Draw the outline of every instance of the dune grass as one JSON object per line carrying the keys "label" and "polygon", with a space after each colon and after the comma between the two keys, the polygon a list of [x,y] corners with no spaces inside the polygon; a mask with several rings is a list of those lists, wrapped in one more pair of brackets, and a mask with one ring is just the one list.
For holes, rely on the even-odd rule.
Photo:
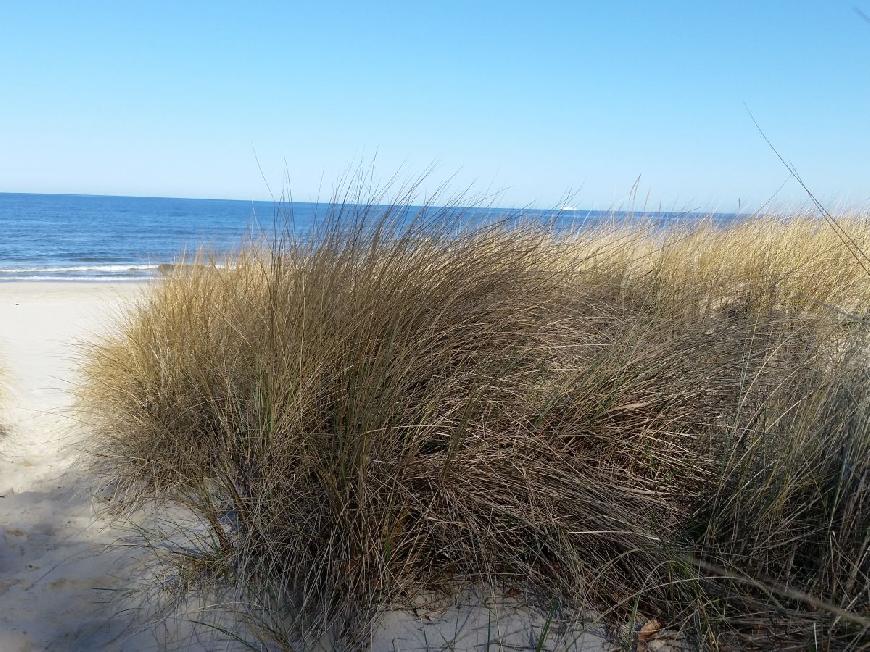
{"label": "dune grass", "polygon": [[[92,346],[82,398],[96,428],[91,461],[107,485],[107,509],[124,516],[155,505],[194,514],[183,541],[154,541],[176,550],[181,591],[227,590],[246,613],[251,637],[289,648],[329,636],[350,647],[361,645],[380,612],[423,595],[479,585],[522,596],[543,610],[593,610],[616,627],[641,614],[685,635],[699,647],[846,648],[867,643],[870,596],[870,380],[867,375],[870,280],[834,232],[812,217],[757,218],[724,229],[707,223],[664,231],[638,225],[601,227],[572,232],[514,222],[460,229],[449,214],[424,208],[411,220],[402,204],[390,208],[334,206],[308,238],[285,237],[270,248],[250,247],[225,265],[204,264],[174,271],[151,291],[113,336]],[[870,252],[870,223],[864,218],[842,218],[850,237]]]}

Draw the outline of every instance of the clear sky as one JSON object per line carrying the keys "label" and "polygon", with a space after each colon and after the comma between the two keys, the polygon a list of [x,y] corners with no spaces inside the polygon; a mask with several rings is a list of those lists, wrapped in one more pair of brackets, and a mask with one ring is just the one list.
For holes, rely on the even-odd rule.
{"label": "clear sky", "polygon": [[[588,208],[623,207],[639,174],[638,201],[668,209],[730,209],[761,204],[788,176],[758,135],[743,106],[748,104],[770,137],[824,201],[870,204],[870,24],[854,8],[870,13],[870,0],[575,2],[373,2],[44,2],[0,2],[0,191],[253,198],[269,198],[253,152],[274,191],[281,187],[285,160],[296,199],[316,199],[353,162],[377,157],[377,171],[385,176],[399,167],[412,174],[434,163],[438,179],[457,172],[456,184],[474,183],[479,192],[502,190],[498,204],[553,207],[567,190],[578,191],[572,203]],[[798,188],[789,183],[776,198],[779,203],[800,201]]]}

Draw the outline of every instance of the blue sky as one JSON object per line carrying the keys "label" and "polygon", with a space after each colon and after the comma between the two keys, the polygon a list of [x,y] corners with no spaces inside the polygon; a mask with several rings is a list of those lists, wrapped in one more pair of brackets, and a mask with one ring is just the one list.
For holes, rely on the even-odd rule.
{"label": "blue sky", "polygon": [[[870,25],[853,8],[870,13],[870,0],[818,0],[769,2],[502,2],[317,2],[5,2],[0,5],[0,191],[254,198],[269,197],[254,152],[273,191],[281,187],[285,162],[296,199],[323,197],[348,165],[377,156],[376,170],[385,176],[399,168],[411,175],[435,163],[434,180],[454,174],[456,187],[472,183],[478,192],[500,191],[499,205],[554,206],[567,191],[577,191],[573,204],[596,209],[626,206],[635,179],[640,175],[636,202],[658,209],[731,209],[762,204],[788,176],[756,132],[743,106],[746,102],[776,144],[824,201],[842,204],[870,204]],[[800,190],[788,183],[777,196],[777,204],[802,202]]]}

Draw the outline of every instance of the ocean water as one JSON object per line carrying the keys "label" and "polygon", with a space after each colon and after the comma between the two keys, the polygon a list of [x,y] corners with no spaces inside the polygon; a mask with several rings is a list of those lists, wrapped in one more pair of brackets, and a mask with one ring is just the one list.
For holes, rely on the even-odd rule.
{"label": "ocean water", "polygon": [[[0,193],[0,281],[41,280],[135,280],[159,275],[159,266],[203,248],[220,253],[230,253],[247,240],[269,238],[277,218],[282,224],[289,208],[268,202],[77,195],[51,195]],[[637,216],[621,213],[567,210],[559,211],[526,211],[521,214],[530,219],[556,219],[562,223],[593,222],[605,219],[632,219]],[[293,203],[292,208],[295,227],[303,232],[327,209],[323,204]],[[515,216],[520,212],[501,209],[464,209],[463,220],[496,219],[507,214]],[[662,224],[698,218],[695,214],[675,213],[648,214]],[[718,220],[730,219],[728,215],[719,215]]]}

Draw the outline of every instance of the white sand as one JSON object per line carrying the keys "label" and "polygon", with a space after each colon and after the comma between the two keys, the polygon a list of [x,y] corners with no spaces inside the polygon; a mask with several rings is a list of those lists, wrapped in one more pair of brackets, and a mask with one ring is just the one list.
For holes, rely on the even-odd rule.
{"label": "white sand", "polygon": [[75,380],[76,343],[106,326],[122,303],[141,289],[139,284],[21,282],[0,284],[0,425],[7,433],[0,440],[0,556],[0,651],[34,650],[106,649],[125,626],[124,618],[113,617],[112,588],[118,588],[120,552],[102,553],[114,536],[93,519],[90,499],[93,487],[72,468],[75,452],[74,444],[82,431],[71,411],[71,385]]}
{"label": "white sand", "polygon": [[[0,425],[7,433],[0,437],[0,561],[0,652],[63,650],[230,649],[178,639],[176,633],[131,631],[131,619],[119,597],[134,554],[117,546],[106,549],[120,535],[95,519],[91,503],[95,485],[72,464],[84,429],[73,412],[71,390],[76,380],[77,344],[111,326],[122,307],[144,288],[140,283],[0,283]],[[476,601],[456,603],[440,614],[389,613],[371,641],[372,650],[456,649],[485,649],[487,641],[513,644],[511,649],[533,648],[543,620],[522,609],[484,606]],[[557,649],[598,650],[607,648],[597,636],[564,633]]]}

